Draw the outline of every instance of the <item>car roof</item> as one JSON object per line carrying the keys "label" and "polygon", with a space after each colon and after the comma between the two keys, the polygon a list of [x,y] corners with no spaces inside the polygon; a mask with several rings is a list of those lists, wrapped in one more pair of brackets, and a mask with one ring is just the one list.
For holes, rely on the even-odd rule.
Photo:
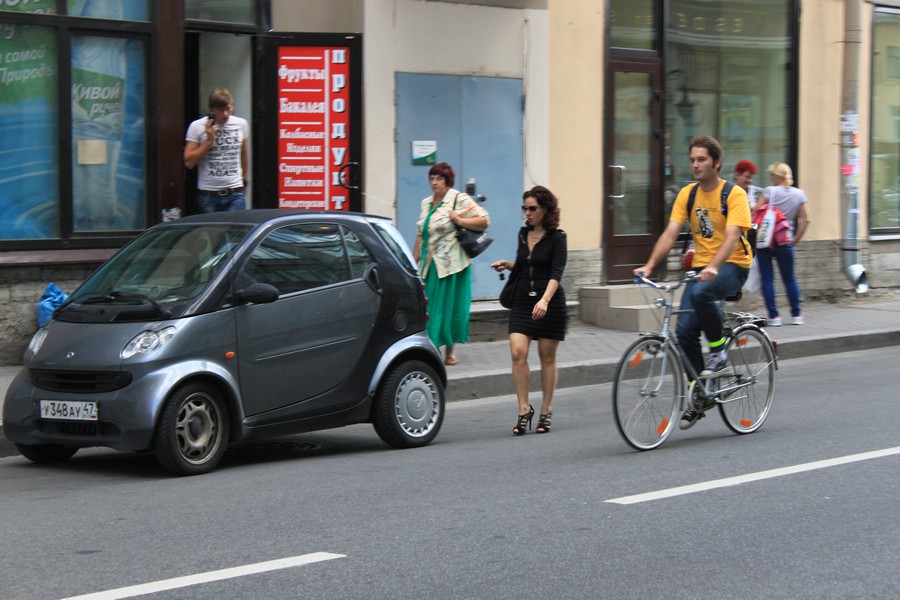
{"label": "car roof", "polygon": [[324,216],[330,220],[347,221],[378,221],[391,222],[390,218],[377,215],[344,211],[315,211],[300,209],[274,209],[251,209],[239,211],[222,211],[188,216],[174,221],[167,222],[161,225],[194,224],[208,223],[213,224],[243,224],[256,226],[274,220],[290,217],[304,217],[304,220],[315,220]]}

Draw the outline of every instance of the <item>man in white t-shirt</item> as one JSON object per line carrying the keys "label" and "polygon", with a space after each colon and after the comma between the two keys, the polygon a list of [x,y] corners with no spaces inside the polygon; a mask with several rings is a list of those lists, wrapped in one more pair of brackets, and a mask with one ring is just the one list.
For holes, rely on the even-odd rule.
{"label": "man in white t-shirt", "polygon": [[205,213],[220,211],[242,210],[246,208],[245,189],[247,182],[249,125],[246,120],[233,115],[233,98],[230,92],[223,88],[217,88],[210,93],[208,104],[211,113],[192,122],[188,127],[184,152],[185,167],[191,169],[198,166],[197,191],[197,201],[200,212]]}

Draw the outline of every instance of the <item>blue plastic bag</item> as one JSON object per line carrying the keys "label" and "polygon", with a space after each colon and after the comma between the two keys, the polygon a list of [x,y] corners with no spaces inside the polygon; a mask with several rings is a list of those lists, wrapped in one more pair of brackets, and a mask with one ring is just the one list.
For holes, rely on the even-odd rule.
{"label": "blue plastic bag", "polygon": [[68,296],[54,283],[50,282],[44,292],[37,306],[37,321],[39,326],[42,327],[50,320],[55,309],[67,300]]}

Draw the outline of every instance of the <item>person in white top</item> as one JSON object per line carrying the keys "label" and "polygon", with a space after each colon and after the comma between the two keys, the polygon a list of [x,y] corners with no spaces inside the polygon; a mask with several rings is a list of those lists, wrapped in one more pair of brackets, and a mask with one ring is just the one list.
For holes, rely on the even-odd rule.
{"label": "person in white top", "polygon": [[793,177],[791,168],[786,163],[773,163],[768,169],[772,185],[765,188],[756,210],[765,210],[766,204],[780,211],[788,221],[794,225],[792,240],[766,248],[759,247],[757,253],[762,291],[768,311],[768,325],[779,327],[782,323],[775,298],[773,259],[777,262],[791,308],[792,321],[793,325],[802,325],[805,321],[800,304],[800,294],[794,267],[795,247],[804,234],[810,222],[807,207],[807,197],[802,190],[793,186]]}
{"label": "person in white top", "polygon": [[247,184],[249,125],[245,119],[233,115],[233,97],[227,89],[217,88],[209,94],[208,105],[211,113],[192,122],[188,127],[184,152],[184,164],[189,169],[198,168],[197,187],[197,201],[200,212],[232,211],[246,209],[245,189]]}

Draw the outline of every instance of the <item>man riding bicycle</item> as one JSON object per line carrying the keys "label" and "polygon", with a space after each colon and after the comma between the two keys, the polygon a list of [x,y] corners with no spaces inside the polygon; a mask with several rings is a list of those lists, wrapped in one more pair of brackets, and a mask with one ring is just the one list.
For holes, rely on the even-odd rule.
{"label": "man riding bicycle", "polygon": [[[695,373],[702,379],[718,377],[730,371],[721,316],[718,305],[720,301],[740,290],[748,275],[752,260],[752,250],[742,234],[752,226],[747,193],[739,186],[729,184],[719,176],[724,150],[715,138],[705,135],[693,137],[689,149],[692,172],[698,183],[683,187],[675,200],[668,225],[656,243],[646,264],[635,269],[633,273],[650,276],[658,263],[665,259],[676,242],[685,222],[688,222],[695,249],[691,268],[700,275],[686,284],[680,304],[680,310],[694,310],[678,316],[676,336]],[[693,425],[702,413],[690,408],[682,415],[680,427],[685,429]],[[706,337],[709,349],[709,357],[704,368],[700,336],[701,330]]]}

